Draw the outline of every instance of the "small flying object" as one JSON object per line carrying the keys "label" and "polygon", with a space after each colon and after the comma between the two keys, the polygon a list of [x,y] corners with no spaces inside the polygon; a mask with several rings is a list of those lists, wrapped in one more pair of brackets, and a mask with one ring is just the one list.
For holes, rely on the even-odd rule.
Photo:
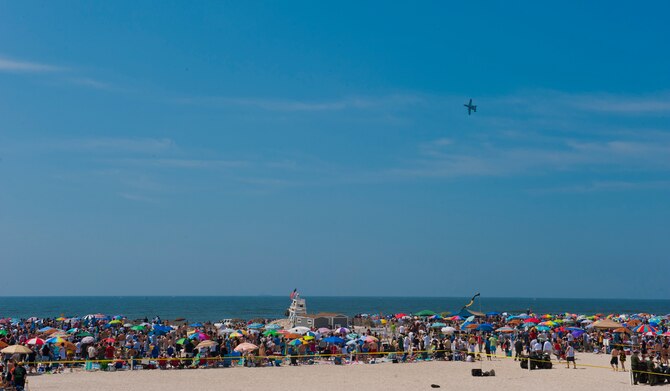
{"label": "small flying object", "polygon": [[472,99],[470,99],[468,104],[464,104],[464,106],[468,108],[468,115],[471,115],[471,112],[476,112],[477,106],[472,104]]}

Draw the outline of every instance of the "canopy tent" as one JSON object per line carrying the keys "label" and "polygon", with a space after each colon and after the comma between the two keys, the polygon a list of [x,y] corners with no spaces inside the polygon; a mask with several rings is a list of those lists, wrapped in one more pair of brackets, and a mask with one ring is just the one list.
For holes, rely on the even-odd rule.
{"label": "canopy tent", "polygon": [[614,329],[622,327],[623,325],[610,319],[604,319],[594,322],[592,325],[593,328],[604,329]]}

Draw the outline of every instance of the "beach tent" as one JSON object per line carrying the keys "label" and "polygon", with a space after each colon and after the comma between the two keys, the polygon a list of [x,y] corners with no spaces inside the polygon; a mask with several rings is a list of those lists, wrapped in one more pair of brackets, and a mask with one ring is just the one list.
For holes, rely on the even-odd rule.
{"label": "beach tent", "polygon": [[593,328],[602,329],[615,329],[623,326],[621,324],[610,319],[603,319],[595,322],[592,325]]}
{"label": "beach tent", "polygon": [[415,315],[417,316],[424,317],[435,315],[435,312],[428,310],[423,310],[419,312],[418,311]]}

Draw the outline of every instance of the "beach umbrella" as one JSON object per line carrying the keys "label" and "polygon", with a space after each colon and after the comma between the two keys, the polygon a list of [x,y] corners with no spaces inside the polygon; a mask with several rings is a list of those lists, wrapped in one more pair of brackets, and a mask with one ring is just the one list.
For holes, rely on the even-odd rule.
{"label": "beach umbrella", "polygon": [[446,326],[446,324],[441,322],[436,322],[431,325],[431,328],[441,328]]}
{"label": "beach umbrella", "polygon": [[228,334],[234,332],[235,332],[235,330],[230,328],[223,328],[219,330],[220,335],[221,334]]}
{"label": "beach umbrella", "polygon": [[492,312],[488,312],[484,315],[489,316],[496,316],[501,315],[497,312],[493,311]]}
{"label": "beach umbrella", "polygon": [[180,345],[184,345],[185,344],[187,339],[185,338],[181,338],[176,341],[176,344]]}
{"label": "beach umbrella", "polygon": [[77,332],[78,330],[79,332],[79,328],[72,328],[66,331],[68,332],[65,333],[72,334],[73,334]]}
{"label": "beach umbrella", "polygon": [[527,324],[529,323],[533,323],[537,324],[541,322],[540,319],[533,317],[523,320],[525,321],[523,322]]}
{"label": "beach umbrella", "polygon": [[304,344],[304,343],[305,342],[300,339],[295,339],[291,341],[288,344],[292,346],[296,346]]}
{"label": "beach umbrella", "polygon": [[650,325],[646,324],[642,324],[632,330],[635,331],[637,333],[639,333],[644,334],[649,332],[654,333],[658,330],[657,329]]}
{"label": "beach umbrella", "polygon": [[448,326],[446,327],[441,328],[441,332],[444,333],[448,334],[452,334],[454,333],[456,329],[454,327]]}
{"label": "beach umbrella", "polygon": [[0,336],[6,336],[8,334],[7,330],[3,329],[1,330],[0,331]]}
{"label": "beach umbrella", "polygon": [[194,333],[190,335],[189,338],[190,339],[194,340],[195,339],[200,340],[200,341],[209,339],[209,338],[206,334],[202,333]]}
{"label": "beach umbrella", "polygon": [[429,317],[429,319],[434,320],[444,319],[443,318],[440,314],[436,314],[434,315]]}
{"label": "beach umbrella", "polygon": [[3,349],[9,345],[5,342],[1,340],[0,341],[0,349]]}
{"label": "beach umbrella", "polygon": [[349,329],[344,327],[340,327],[333,330],[334,333],[341,334],[347,334],[351,331]]}
{"label": "beach umbrella", "polygon": [[453,316],[448,319],[451,321],[459,321],[463,319],[461,316],[457,315]]}
{"label": "beach umbrella", "polygon": [[258,329],[263,328],[264,325],[260,323],[253,323],[249,325],[246,327],[249,329]]}
{"label": "beach umbrella", "polygon": [[42,345],[46,342],[43,339],[39,338],[32,338],[27,341],[26,344],[31,345]]}
{"label": "beach umbrella", "polygon": [[397,319],[401,319],[406,317],[407,315],[404,313],[397,313],[399,314],[395,314],[395,318]]}
{"label": "beach umbrella", "polygon": [[233,332],[229,334],[229,338],[236,338],[243,337],[243,334],[236,331]]}
{"label": "beach umbrella", "polygon": [[281,328],[281,326],[277,324],[268,324],[263,327],[267,330],[277,330]]}
{"label": "beach umbrella", "polygon": [[75,335],[78,337],[87,337],[92,336],[94,335],[88,332],[81,332]]}
{"label": "beach umbrella", "polygon": [[488,332],[493,331],[493,327],[491,324],[487,323],[484,323],[479,325],[475,328],[477,329],[475,330]]}
{"label": "beach umbrella", "polygon": [[630,329],[623,327],[619,327],[621,328],[614,329],[613,332],[616,333],[622,333],[631,334],[631,330],[628,330]]}
{"label": "beach umbrella", "polygon": [[428,310],[423,310],[418,312],[414,315],[422,317],[426,317],[430,316],[435,315],[435,312]]}
{"label": "beach umbrella", "polygon": [[48,327],[44,327],[38,330],[39,331],[37,332],[44,333],[53,329],[52,327],[46,326]]}
{"label": "beach umbrella", "polygon": [[576,338],[578,338],[586,332],[585,330],[580,329],[578,330],[574,330],[570,333]]}
{"label": "beach umbrella", "polygon": [[117,319],[110,321],[109,324],[112,325],[122,324],[122,321]]}
{"label": "beach umbrella", "polygon": [[501,327],[495,330],[497,332],[507,333],[511,333],[515,331],[516,330],[512,328],[507,326],[503,326],[505,327]]}
{"label": "beach umbrella", "polygon": [[299,326],[290,329],[288,330],[292,333],[300,334],[302,335],[306,333],[311,330],[307,327],[301,326]]}
{"label": "beach umbrella", "polygon": [[199,349],[203,348],[207,348],[218,345],[216,341],[208,340],[206,340],[201,342],[195,347]]}
{"label": "beach umbrella", "polygon": [[234,350],[238,352],[247,352],[252,351],[258,349],[258,346],[255,345],[250,343],[245,342],[237,346]]}
{"label": "beach umbrella", "polygon": [[103,341],[107,343],[114,343],[115,341],[115,339],[110,337],[106,338]]}
{"label": "beach umbrella", "polygon": [[85,344],[92,343],[96,340],[91,336],[87,336],[82,339],[81,342]]}
{"label": "beach umbrella", "polygon": [[322,327],[317,330],[317,331],[322,334],[326,334],[331,332],[330,328]]}
{"label": "beach umbrella", "polygon": [[350,333],[346,336],[348,340],[349,339],[354,339],[358,338],[358,334],[354,333]]}
{"label": "beach umbrella", "polygon": [[11,345],[0,350],[0,353],[7,354],[28,354],[33,353],[31,349],[25,346],[21,345]]}
{"label": "beach umbrella", "polygon": [[375,337],[368,335],[363,337],[362,336],[361,340],[368,343],[374,343],[378,341],[379,340]]}
{"label": "beach umbrella", "polygon": [[316,338],[313,336],[307,335],[302,338],[302,339],[306,341],[314,340]]}
{"label": "beach umbrella", "polygon": [[325,338],[324,337],[323,341],[334,344],[342,344],[346,341],[345,340],[339,337],[333,336]]}
{"label": "beach umbrella", "polygon": [[53,337],[48,339],[44,342],[51,344],[59,344],[65,342],[65,341],[63,338],[59,337]]}
{"label": "beach umbrella", "polygon": [[537,326],[537,330],[540,331],[548,331],[552,329],[548,326],[541,325],[543,326]]}
{"label": "beach umbrella", "polygon": [[265,336],[276,336],[281,335],[280,333],[275,330],[269,329],[271,330],[267,330],[262,333]]}
{"label": "beach umbrella", "polygon": [[204,326],[203,325],[203,324],[198,322],[194,323],[193,323],[188,326],[193,327],[199,328]]}
{"label": "beach umbrella", "polygon": [[131,330],[139,331],[143,331],[145,330],[145,326],[141,325],[138,325],[130,327]]}
{"label": "beach umbrella", "polygon": [[133,327],[133,324],[131,323],[126,323],[122,326],[129,328],[129,327]]}

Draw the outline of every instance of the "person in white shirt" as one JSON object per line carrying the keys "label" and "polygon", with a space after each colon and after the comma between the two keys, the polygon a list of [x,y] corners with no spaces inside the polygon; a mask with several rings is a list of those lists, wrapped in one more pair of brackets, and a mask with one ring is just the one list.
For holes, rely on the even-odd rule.
{"label": "person in white shirt", "polygon": [[544,343],[542,350],[543,350],[543,353],[551,355],[553,347],[550,341],[548,340],[547,339]]}
{"label": "person in white shirt", "polygon": [[566,348],[567,368],[569,368],[569,363],[573,361],[573,368],[576,369],[575,355],[575,351],[572,345],[573,344],[568,344],[567,348]]}

